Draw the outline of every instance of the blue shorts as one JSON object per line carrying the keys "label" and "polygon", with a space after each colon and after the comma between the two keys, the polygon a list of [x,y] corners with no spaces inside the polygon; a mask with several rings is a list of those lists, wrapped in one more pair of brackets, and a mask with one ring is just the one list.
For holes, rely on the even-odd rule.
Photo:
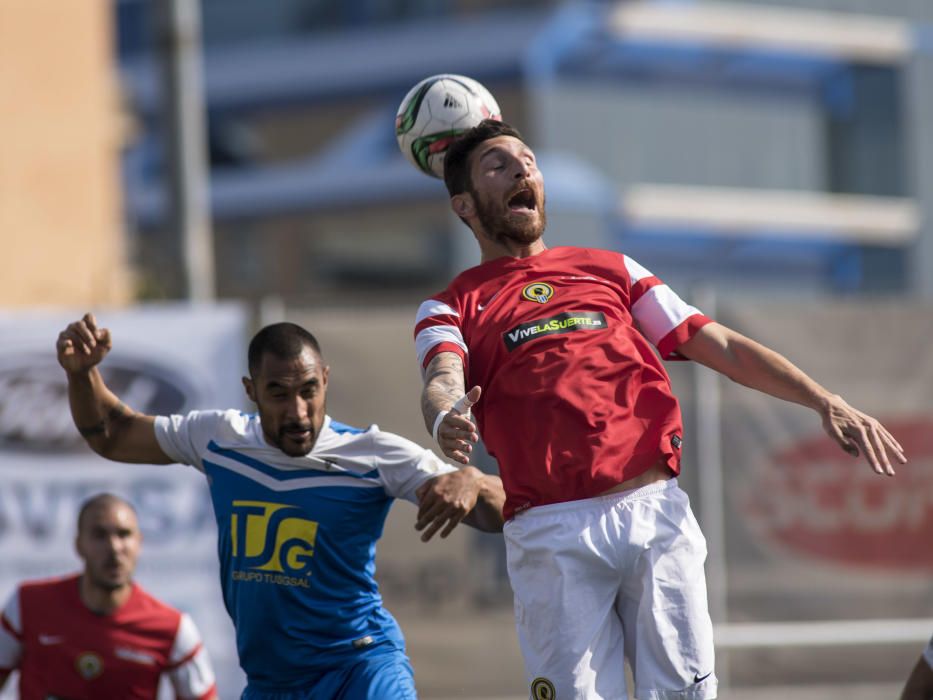
{"label": "blue shorts", "polygon": [[368,657],[356,664],[317,674],[310,678],[305,688],[290,690],[267,691],[246,687],[241,696],[241,700],[417,700],[412,667],[405,653],[400,650]]}

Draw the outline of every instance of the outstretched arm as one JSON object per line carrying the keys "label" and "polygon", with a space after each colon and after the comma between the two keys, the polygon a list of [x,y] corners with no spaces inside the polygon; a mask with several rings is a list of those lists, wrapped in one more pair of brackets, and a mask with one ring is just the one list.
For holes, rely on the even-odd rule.
{"label": "outstretched arm", "polygon": [[440,537],[445,538],[461,521],[482,531],[489,532],[501,532],[504,524],[502,512],[505,501],[505,496],[500,477],[485,474],[475,467],[467,466],[456,471],[443,474],[424,483],[416,492],[419,502],[419,510],[415,528],[423,533],[421,539],[427,541],[443,527]]}
{"label": "outstretched arm", "polygon": [[110,351],[113,344],[109,330],[98,327],[94,315],[87,313],[78,321],[72,323],[60,333],[56,345],[58,361],[66,372],[71,413],[78,431],[94,451],[111,460],[136,463],[165,464],[173,462],[158,445],[154,430],[154,417],[135,412],[124,404],[105,384],[97,366]]}
{"label": "outstretched arm", "polygon": [[[478,440],[478,434],[469,414],[469,408],[479,400],[481,392],[480,387],[473,387],[468,394],[465,390],[464,367],[460,356],[452,352],[441,352],[430,361],[425,370],[421,405],[426,428],[434,437],[446,457],[462,464],[467,464],[473,446]],[[459,410],[455,405],[465,397],[465,410]]]}
{"label": "outstretched arm", "polygon": [[877,474],[895,475],[889,453],[901,463],[907,463],[903,449],[894,437],[875,419],[853,408],[839,396],[829,392],[783,356],[727,327],[717,323],[709,323],[701,328],[693,337],[678,348],[680,354],[720,372],[734,381],[784,400],[800,404],[813,409],[821,416],[824,429],[844,450],[856,457],[861,452]]}

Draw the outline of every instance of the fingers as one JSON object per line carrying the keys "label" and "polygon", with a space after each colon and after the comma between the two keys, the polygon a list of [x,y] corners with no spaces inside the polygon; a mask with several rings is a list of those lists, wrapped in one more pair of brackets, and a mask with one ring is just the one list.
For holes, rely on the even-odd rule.
{"label": "fingers", "polygon": [[446,537],[466,513],[460,513],[458,509],[440,500],[435,500],[428,504],[424,510],[420,511],[414,528],[419,531],[424,530],[421,537],[422,542],[428,542],[447,522],[448,525],[441,537]]}
{"label": "fingers", "polygon": [[905,450],[889,431],[884,426],[879,423],[877,427],[880,433],[881,438],[885,444],[889,446],[896,457],[901,464],[906,464],[907,460]]}
{"label": "fingers", "polygon": [[79,352],[89,356],[96,345],[96,339],[95,335],[90,329],[84,319],[68,325],[69,335]]}
{"label": "fingers", "polygon": [[438,443],[445,455],[449,458],[461,464],[468,464],[470,455],[479,438],[475,425],[465,416],[455,414],[452,410],[444,418],[438,427]]}
{"label": "fingers", "polygon": [[416,529],[420,530],[430,522],[430,526],[421,534],[421,540],[425,542],[429,541],[442,527],[444,528],[440,535],[442,539],[447,537],[467,514],[457,509],[448,511],[446,510],[438,515],[432,520],[427,520],[420,528],[416,523]]}
{"label": "fingers", "polygon": [[67,331],[62,331],[59,335],[56,342],[56,348],[59,353],[65,355],[73,354],[75,350],[73,342],[68,336]]}
{"label": "fingers", "polygon": [[865,426],[861,425],[856,425],[849,429],[848,435],[853,439],[860,448],[866,459],[874,471],[879,474],[885,474],[869,435],[869,433]]}
{"label": "fingers", "polygon": [[454,472],[431,480],[418,489],[419,499],[419,508],[415,529],[423,532],[421,540],[427,542],[439,531],[442,538],[446,538],[472,509],[477,495],[469,470]]}
{"label": "fingers", "polygon": [[474,443],[478,441],[478,435],[475,424],[468,418],[464,416],[455,414],[451,411],[444,418],[438,427],[438,437],[439,439],[468,441]]}
{"label": "fingers", "polygon": [[907,463],[903,448],[897,441],[877,420],[853,410],[854,416],[846,416],[841,426],[834,420],[830,425],[830,434],[846,452],[856,457],[861,453],[874,471],[880,475],[894,476],[895,472],[889,456],[889,451],[902,464]]}
{"label": "fingers", "polygon": [[109,351],[111,347],[111,338],[109,330],[97,327],[97,322],[93,314],[87,313],[81,319],[70,324],[60,333],[56,342],[56,346],[59,362],[66,371],[71,372],[82,371],[98,363]]}

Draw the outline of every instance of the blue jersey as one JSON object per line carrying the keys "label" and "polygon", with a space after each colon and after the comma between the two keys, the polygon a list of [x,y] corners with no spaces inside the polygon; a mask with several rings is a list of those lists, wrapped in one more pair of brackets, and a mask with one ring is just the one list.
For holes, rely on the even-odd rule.
{"label": "blue jersey", "polygon": [[402,635],[393,617],[384,609],[374,578],[376,544],[393,498],[400,497],[416,503],[415,490],[428,479],[455,469],[430,452],[403,438],[373,426],[363,432],[326,418],[313,450],[303,457],[291,457],[266,443],[258,416],[232,411],[202,411],[156,419],[155,434],[162,449],[172,459],[198,468],[207,475],[219,534],[218,546],[224,602],[235,626],[240,663],[252,687],[272,689],[296,687],[320,672],[356,662],[367,654],[405,648]]}

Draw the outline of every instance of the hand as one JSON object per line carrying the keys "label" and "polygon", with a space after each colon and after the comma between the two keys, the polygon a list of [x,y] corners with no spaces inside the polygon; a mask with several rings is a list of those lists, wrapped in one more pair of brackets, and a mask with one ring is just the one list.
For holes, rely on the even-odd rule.
{"label": "hand", "polygon": [[847,452],[855,457],[862,453],[876,473],[893,476],[895,472],[888,455],[890,451],[902,465],[907,462],[902,445],[875,419],[853,408],[838,395],[832,395],[827,401],[823,411],[823,426],[827,433]]}
{"label": "hand", "polygon": [[419,531],[425,530],[420,538],[426,543],[446,523],[441,535],[445,539],[475,506],[481,490],[483,473],[475,467],[468,466],[453,472],[443,474],[424,483],[416,492],[419,502],[419,509],[415,529]]}
{"label": "hand", "polygon": [[[462,464],[468,464],[473,447],[479,438],[476,426],[471,419],[470,408],[480,399],[481,391],[480,386],[475,386],[451,408],[438,426],[437,433],[437,441],[444,455],[453,460]],[[465,410],[460,410],[457,404],[462,405]]]}
{"label": "hand", "polygon": [[75,374],[86,371],[100,363],[113,347],[109,330],[98,328],[93,314],[87,313],[78,321],[69,324],[67,328],[59,334],[56,345],[58,361],[65,371],[71,374]]}

